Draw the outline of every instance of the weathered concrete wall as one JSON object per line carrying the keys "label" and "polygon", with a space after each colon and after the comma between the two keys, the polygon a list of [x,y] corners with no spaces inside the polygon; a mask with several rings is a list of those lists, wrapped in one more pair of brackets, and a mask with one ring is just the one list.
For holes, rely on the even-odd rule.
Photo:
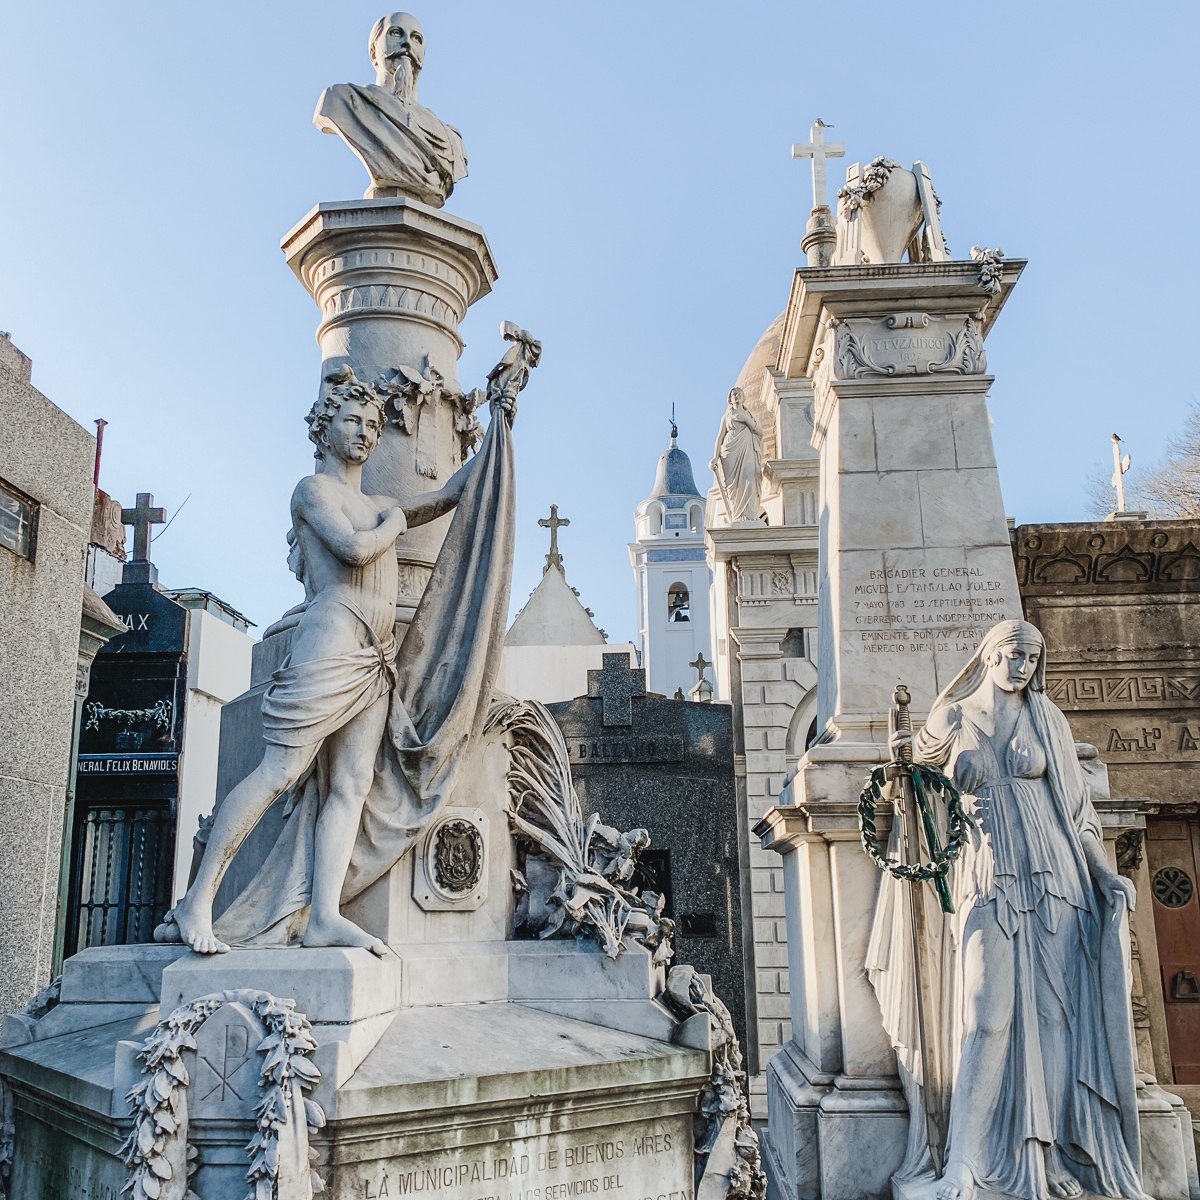
{"label": "weathered concrete wall", "polygon": [[30,385],[30,360],[0,336],[0,406],[5,434],[0,438],[0,478],[38,503],[36,538],[32,561],[0,546],[0,914],[0,1014],[21,1006],[49,980],[57,908],[60,858],[79,655],[84,560],[92,519],[95,438]]}

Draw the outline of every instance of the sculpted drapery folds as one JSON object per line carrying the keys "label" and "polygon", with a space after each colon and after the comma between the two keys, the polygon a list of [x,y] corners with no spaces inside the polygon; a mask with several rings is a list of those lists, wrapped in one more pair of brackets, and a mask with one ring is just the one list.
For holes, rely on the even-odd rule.
{"label": "sculpted drapery folds", "polygon": [[710,466],[717,478],[730,523],[758,522],[762,461],[762,429],[754,417],[745,406],[743,392],[736,386],[729,392],[727,409],[723,417]]}
{"label": "sculpted drapery folds", "polygon": [[467,175],[467,160],[460,133],[417,102],[417,84],[425,53],[425,35],[419,21],[409,13],[393,12],[377,21],[370,34],[369,51],[377,82],[366,85],[344,84],[327,87],[318,102],[313,122],[320,131],[339,135],[366,166],[371,182],[365,197],[405,196],[441,208],[459,180]]}
{"label": "sculpted drapery folds", "polygon": [[898,1178],[916,1178],[933,1170],[925,1140],[925,1104],[906,888],[917,885],[930,940],[921,967],[933,973],[934,1012],[924,1014],[930,1038],[938,1037],[948,1094],[936,1102],[950,1117],[940,1200],[968,1200],[980,1187],[1027,1200],[1078,1196],[1083,1189],[1107,1197],[1142,1196],[1127,962],[1127,909],[1134,900],[1132,885],[1110,869],[1102,844],[1101,831],[1066,719],[1044,694],[1045,649],[1039,630],[1024,621],[1005,620],[994,626],[964,670],[936,700],[925,727],[913,742],[914,760],[945,768],[959,786],[973,827],[949,877],[955,912],[943,915],[930,888],[883,876],[865,965],[901,1066],[912,1115],[909,1148]]}
{"label": "sculpted drapery folds", "polygon": [[[318,458],[317,471],[299,483],[292,500],[292,555],[306,589],[285,664],[276,672],[262,702],[265,749],[263,762],[221,801],[190,890],[155,933],[159,940],[183,940],[200,953],[220,952],[232,944],[295,943],[365,947],[382,954],[385,946],[341,915],[340,907],[397,864],[453,791],[465,761],[482,734],[499,668],[511,578],[515,503],[511,430],[518,392],[540,356],[540,344],[508,322],[503,335],[515,344],[489,377],[490,424],[478,453],[441,488],[401,505],[361,491],[361,467],[376,444],[385,419],[379,395],[345,368],[332,376],[308,419]],[[396,539],[408,529],[452,510],[456,511],[427,587],[398,650],[394,638],[397,578]],[[218,885],[237,850],[271,802],[289,792],[284,828],[250,883],[213,925],[211,912]]]}

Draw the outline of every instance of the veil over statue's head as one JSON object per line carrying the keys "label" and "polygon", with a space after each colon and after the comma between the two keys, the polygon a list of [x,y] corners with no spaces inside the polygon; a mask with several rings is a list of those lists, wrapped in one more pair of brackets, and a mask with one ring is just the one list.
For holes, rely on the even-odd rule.
{"label": "veil over statue's head", "polygon": [[1044,638],[1037,627],[1026,621],[1018,619],[1004,619],[996,623],[987,633],[966,665],[952,681],[938,696],[931,710],[931,716],[940,709],[959,702],[980,689],[997,654],[1008,648],[1019,645],[1027,645],[1039,650],[1039,656],[1031,678],[1026,686],[1027,690],[1037,693],[1045,693],[1046,654]]}

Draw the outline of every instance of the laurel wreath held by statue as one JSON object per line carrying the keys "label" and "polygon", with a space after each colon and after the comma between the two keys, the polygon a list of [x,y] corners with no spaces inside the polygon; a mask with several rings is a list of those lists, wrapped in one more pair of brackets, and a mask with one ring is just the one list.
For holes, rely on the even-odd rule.
{"label": "laurel wreath held by statue", "polygon": [[[896,878],[910,882],[933,881],[944,912],[954,912],[946,880],[949,867],[960,852],[966,840],[969,821],[962,805],[959,790],[939,770],[925,764],[914,763],[903,766],[910,776],[922,831],[930,852],[930,861],[905,865],[889,858],[880,842],[875,819],[876,807],[883,798],[884,787],[889,778],[889,768],[881,766],[874,770],[860,795],[858,813],[862,842],[867,853],[880,869],[888,871]],[[944,797],[948,812],[947,840],[944,847],[940,846],[930,801],[935,796]]]}

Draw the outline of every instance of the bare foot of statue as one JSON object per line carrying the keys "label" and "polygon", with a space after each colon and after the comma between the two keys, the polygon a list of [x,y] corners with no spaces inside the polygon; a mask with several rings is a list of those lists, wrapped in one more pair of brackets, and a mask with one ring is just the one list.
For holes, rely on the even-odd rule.
{"label": "bare foot of statue", "polygon": [[385,943],[369,934],[347,918],[338,915],[336,918],[320,920],[310,915],[306,932],[303,939],[303,945],[309,947],[361,947],[367,949],[377,956],[383,958],[387,953],[387,948]]}
{"label": "bare foot of statue", "polygon": [[937,1187],[936,1194],[937,1200],[972,1200],[975,1193],[975,1180],[970,1170],[962,1163],[951,1163],[947,1166]]}
{"label": "bare foot of statue", "polygon": [[165,915],[164,920],[154,931],[154,940],[158,942],[179,942],[187,945],[196,953],[205,954],[226,953],[231,948],[214,935],[210,916],[201,916],[194,912],[194,907],[186,895],[176,906]]}
{"label": "bare foot of statue", "polygon": [[1047,1187],[1051,1196],[1067,1199],[1082,1196],[1083,1189],[1078,1180],[1066,1170],[1060,1167],[1048,1167],[1047,1174]]}

